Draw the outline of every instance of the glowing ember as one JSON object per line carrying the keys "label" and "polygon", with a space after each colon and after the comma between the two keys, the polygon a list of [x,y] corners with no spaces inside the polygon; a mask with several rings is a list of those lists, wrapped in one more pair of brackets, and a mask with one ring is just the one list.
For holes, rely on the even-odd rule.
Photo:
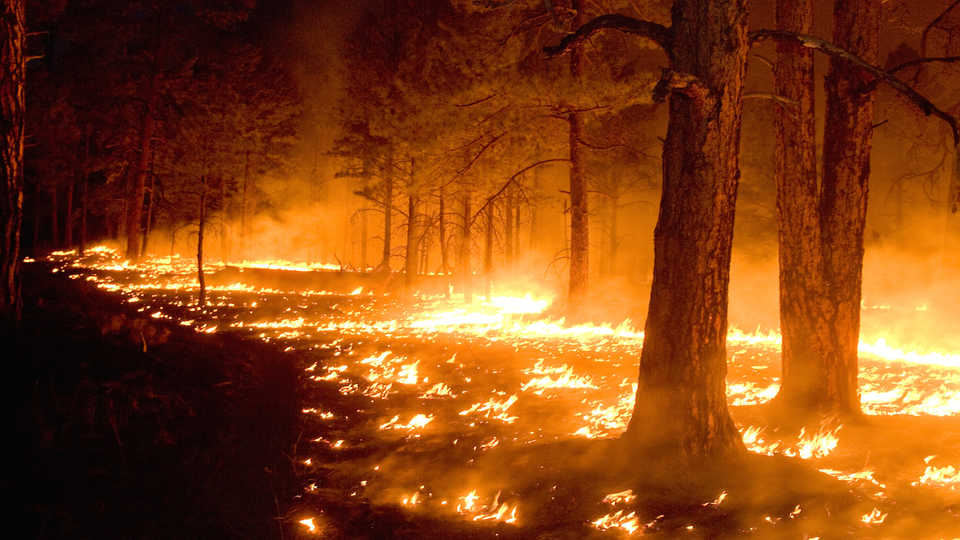
{"label": "glowing ember", "polygon": [[298,523],[305,527],[308,533],[312,534],[316,534],[319,530],[315,522],[315,518],[307,518],[299,520]]}
{"label": "glowing ember", "polygon": [[947,487],[951,489],[958,489],[960,486],[960,469],[953,466],[937,467],[929,464],[935,456],[929,456],[923,461],[927,464],[922,476],[918,481],[912,482],[912,485],[917,486],[921,485],[939,487]]}
{"label": "glowing ember", "polygon": [[474,521],[496,521],[511,524],[516,524],[518,517],[518,506],[500,502],[501,491],[498,491],[489,505],[483,505],[477,504],[480,498],[476,490],[472,490],[468,494],[459,498],[459,502],[456,508],[457,512],[465,515]]}
{"label": "glowing ember", "polygon": [[434,418],[433,415],[429,416],[422,414],[417,414],[410,419],[407,423],[398,423],[400,416],[395,416],[387,422],[379,426],[380,430],[390,429],[411,431],[417,429],[421,429],[431,422]]}

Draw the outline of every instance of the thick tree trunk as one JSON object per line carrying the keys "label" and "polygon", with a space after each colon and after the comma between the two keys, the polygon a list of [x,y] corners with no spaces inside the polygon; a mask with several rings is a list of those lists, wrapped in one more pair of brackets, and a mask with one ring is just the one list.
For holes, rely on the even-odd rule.
{"label": "thick tree trunk", "polygon": [[408,212],[407,217],[406,235],[405,258],[404,273],[405,271],[405,285],[408,289],[412,288],[417,273],[418,257],[419,252],[417,239],[418,232],[416,212],[417,212],[417,200],[416,196],[412,194],[408,194],[407,201],[407,208]]}
{"label": "thick tree trunk", "polygon": [[540,186],[540,168],[538,167],[533,169],[533,183],[531,196],[532,200],[529,201],[530,215],[530,222],[529,227],[530,231],[529,242],[529,249],[534,250],[538,245],[538,235],[539,231],[538,210]]}
{"label": "thick tree trunk", "polygon": [[[775,93],[797,103],[790,107],[778,106],[776,110],[776,149],[775,178],[777,186],[777,201],[779,244],[780,322],[783,337],[782,354],[783,380],[778,402],[803,409],[811,407],[820,396],[817,388],[825,376],[820,366],[826,352],[825,303],[825,286],[823,279],[821,232],[818,207],[820,194],[818,185],[815,124],[813,51],[797,43],[778,42],[775,67]],[[812,0],[777,0],[777,28],[800,33],[809,33],[813,17]]]}
{"label": "thick tree trunk", "polygon": [[85,168],[80,181],[80,207],[79,240],[79,252],[82,257],[85,253],[87,244],[87,197],[88,183],[86,172]]}
{"label": "thick tree trunk", "polygon": [[249,178],[249,158],[250,150],[245,151],[245,158],[243,180],[241,191],[241,197],[240,238],[239,255],[241,259],[246,259],[247,255],[248,219],[248,200]]}
{"label": "thick tree trunk", "polygon": [[[820,216],[824,257],[823,279],[827,286],[825,291],[830,310],[824,323],[826,346],[820,365],[823,377],[810,392],[816,392],[820,406],[842,413],[859,414],[860,408],[857,380],[863,253],[863,239],[866,217],[874,104],[874,93],[862,91],[871,77],[844,60],[832,57],[825,83],[826,93],[826,108],[822,194],[820,202]],[[834,43],[872,64],[877,63],[880,8],[880,0],[837,0],[834,5]]]}
{"label": "thick tree trunk", "polygon": [[230,257],[229,226],[229,214],[227,189],[227,183],[226,179],[221,179],[220,184],[220,191],[219,195],[220,203],[220,225],[219,229],[220,237],[220,257],[223,262],[228,261]]}
{"label": "thick tree trunk", "polygon": [[361,248],[360,259],[361,257],[360,266],[363,272],[367,271],[368,251],[368,218],[367,213],[363,207],[360,211],[361,227]]}
{"label": "thick tree trunk", "polygon": [[201,308],[205,307],[206,295],[204,268],[204,257],[203,253],[206,219],[207,177],[200,177],[201,189],[199,201],[199,210],[197,244],[197,268],[199,288],[198,297],[198,303]]}
{"label": "thick tree trunk", "polygon": [[639,384],[633,415],[624,438],[631,447],[652,451],[667,459],[697,462],[738,458],[744,454],[743,442],[728,412],[725,393],[727,312],[730,258],[739,170],[738,157],[741,125],[742,97],[748,47],[746,1],[677,0],[673,8],[673,70],[698,79],[683,87],[672,87],[669,124],[663,155],[663,191],[655,234],[654,276],[640,364]]}
{"label": "thick tree trunk", "polygon": [[4,2],[0,16],[0,98],[0,177],[0,193],[2,237],[0,241],[0,323],[5,331],[14,327],[20,321],[21,307],[20,280],[20,241],[22,222],[23,192],[23,149],[25,93],[25,63],[24,56],[25,34],[25,19],[24,0],[9,0]]}

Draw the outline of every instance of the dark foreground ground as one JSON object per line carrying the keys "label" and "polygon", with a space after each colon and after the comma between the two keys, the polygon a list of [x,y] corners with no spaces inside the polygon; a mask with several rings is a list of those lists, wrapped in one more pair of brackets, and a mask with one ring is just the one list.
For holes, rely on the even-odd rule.
{"label": "dark foreground ground", "polygon": [[201,335],[188,328],[159,323],[136,313],[129,305],[78,280],[66,280],[37,264],[25,266],[23,327],[5,346],[5,364],[16,420],[7,442],[19,453],[7,464],[8,491],[16,502],[13,512],[30,538],[268,538],[281,536],[279,516],[296,489],[289,455],[297,429],[297,376],[288,357],[270,346],[225,335]]}

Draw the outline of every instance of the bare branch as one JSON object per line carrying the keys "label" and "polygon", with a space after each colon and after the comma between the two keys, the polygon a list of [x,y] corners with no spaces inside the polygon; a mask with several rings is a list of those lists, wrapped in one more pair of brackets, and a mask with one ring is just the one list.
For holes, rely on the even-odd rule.
{"label": "bare branch", "polygon": [[801,45],[847,61],[886,83],[894,89],[907,97],[927,115],[933,115],[945,121],[950,127],[952,131],[955,145],[960,145],[960,127],[955,117],[942,110],[912,88],[891,74],[878,67],[871,64],[850,52],[820,38],[813,36],[778,30],[764,29],[750,32],[749,36],[752,43],[770,39],[799,43]]}
{"label": "bare branch", "polygon": [[934,28],[955,8],[960,4],[960,0],[953,0],[955,1],[936,17],[924,30],[921,37],[921,56],[927,56],[927,43],[929,32]]}
{"label": "bare branch", "polygon": [[921,58],[906,62],[899,65],[888,71],[888,73],[892,74],[907,68],[918,65],[929,63],[940,62],[949,63],[960,62],[960,56],[951,56],[949,57],[933,57]]}
{"label": "bare branch", "polygon": [[610,29],[633,34],[650,39],[656,43],[666,52],[668,56],[672,57],[673,34],[670,29],[656,23],[640,20],[617,14],[608,14],[597,17],[583,25],[574,32],[564,37],[558,45],[544,48],[544,52],[550,57],[558,56],[579,45],[594,34],[605,29]]}
{"label": "bare branch", "polygon": [[555,162],[569,162],[570,158],[550,158],[533,163],[521,169],[515,173],[502,185],[498,191],[486,199],[483,205],[481,205],[473,216],[470,221],[471,226],[485,209],[495,200],[506,191],[509,186],[514,183],[517,178],[527,171],[542,165]]}
{"label": "bare branch", "polygon": [[462,104],[454,104],[455,107],[459,107],[464,108],[469,107],[483,103],[497,96],[497,94],[493,93],[486,97],[470,102]]}
{"label": "bare branch", "polygon": [[709,94],[709,89],[695,76],[690,74],[678,72],[671,69],[663,69],[661,78],[653,89],[652,98],[655,103],[663,102],[671,92],[676,91],[689,97],[696,100],[704,100]]}
{"label": "bare branch", "polygon": [[743,99],[765,99],[772,100],[782,105],[793,107],[798,106],[798,102],[777,94],[767,93],[752,92],[743,94]]}

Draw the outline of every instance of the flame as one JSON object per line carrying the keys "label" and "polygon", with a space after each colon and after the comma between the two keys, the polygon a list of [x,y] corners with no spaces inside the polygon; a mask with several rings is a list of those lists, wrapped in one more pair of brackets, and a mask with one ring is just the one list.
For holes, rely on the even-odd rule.
{"label": "flame", "polygon": [[608,494],[603,498],[603,502],[612,505],[629,503],[636,499],[636,496],[632,490],[628,489],[623,491]]}
{"label": "flame", "polygon": [[625,515],[623,510],[618,510],[617,512],[605,515],[590,523],[599,530],[605,531],[609,529],[620,529],[628,535],[632,535],[642,528],[636,512],[631,511]]}
{"label": "flame", "polygon": [[929,456],[923,460],[927,464],[920,479],[911,483],[914,487],[921,485],[939,487],[946,487],[952,490],[960,488],[960,469],[951,465],[943,467],[937,467],[929,464],[936,456]]}
{"label": "flame", "polygon": [[883,512],[878,509],[880,508],[875,508],[870,512],[861,516],[861,522],[868,525],[882,524],[885,520],[888,514]]}
{"label": "flame", "polygon": [[456,508],[457,512],[467,516],[474,521],[497,521],[510,524],[516,524],[518,520],[518,505],[510,505],[499,500],[502,492],[498,491],[489,505],[483,505],[477,504],[480,498],[476,490],[472,490],[466,495],[458,498],[459,502]]}
{"label": "flame", "polygon": [[305,527],[308,533],[313,534],[317,534],[319,530],[317,524],[316,526],[315,518],[311,517],[309,518],[305,518],[298,521],[298,523]]}

